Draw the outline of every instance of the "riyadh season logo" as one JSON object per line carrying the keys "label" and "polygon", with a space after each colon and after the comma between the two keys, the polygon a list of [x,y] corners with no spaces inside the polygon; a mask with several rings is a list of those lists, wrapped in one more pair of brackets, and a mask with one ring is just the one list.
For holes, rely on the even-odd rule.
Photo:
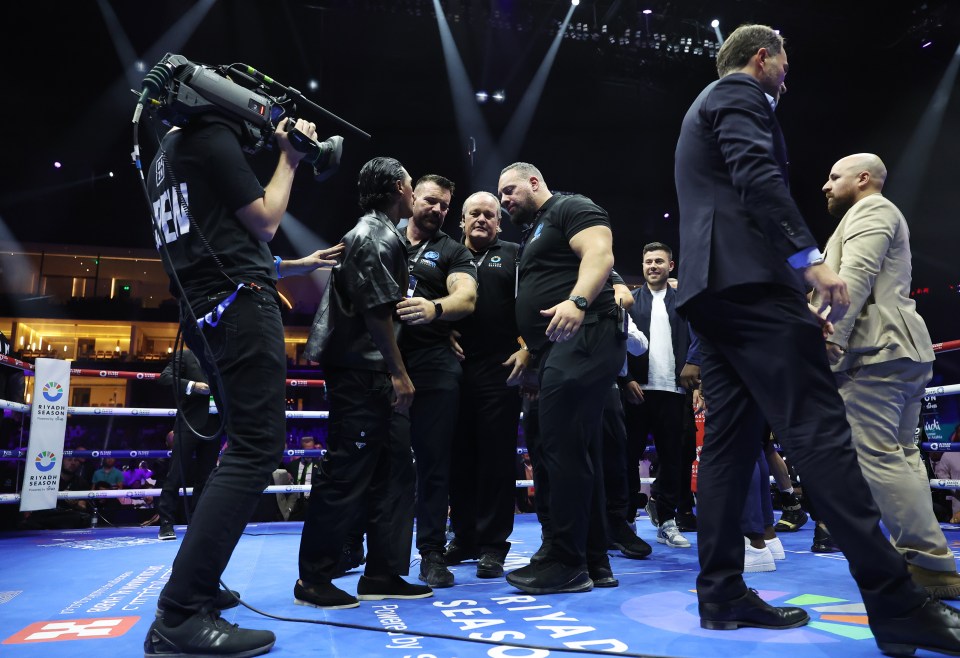
{"label": "riyadh season logo", "polygon": [[56,458],[54,453],[49,451],[42,451],[35,457],[35,465],[38,470],[42,472],[48,472],[56,465]]}
{"label": "riyadh season logo", "polygon": [[56,402],[60,400],[63,395],[63,389],[60,384],[54,381],[50,381],[43,386],[42,393],[43,397],[50,402]]}

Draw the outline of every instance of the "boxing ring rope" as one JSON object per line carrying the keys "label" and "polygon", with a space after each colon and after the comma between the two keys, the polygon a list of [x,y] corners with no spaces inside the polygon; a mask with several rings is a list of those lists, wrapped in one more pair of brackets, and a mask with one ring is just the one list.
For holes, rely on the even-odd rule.
{"label": "boxing ring rope", "polygon": [[[178,410],[167,408],[119,407],[68,407],[67,414],[77,416],[175,417]],[[57,500],[160,497],[162,488],[145,489],[117,489],[82,491],[59,491]],[[170,450],[63,450],[63,457],[122,458],[171,458],[172,454]],[[79,376],[150,381],[159,379],[161,373],[71,368],[70,376]],[[263,494],[285,494],[310,492],[312,485],[269,485],[264,489]],[[960,443],[923,442],[920,447],[929,452],[960,452]],[[330,412],[286,410],[287,419],[327,419]],[[0,365],[11,366],[32,375],[34,364],[0,354]],[[925,396],[947,396],[960,394],[960,384],[926,388]],[[325,380],[286,379],[286,385],[290,387],[325,387]],[[9,409],[14,412],[29,413],[32,405],[0,399],[0,410]],[[960,489],[960,480],[930,479],[930,487],[934,489]],[[960,350],[960,340],[932,344],[933,351],[937,354]],[[26,447],[13,450],[0,450],[0,460],[22,460],[26,458]],[[311,456],[322,456],[326,450],[285,449],[284,457]],[[20,493],[0,493],[0,504],[12,504],[20,501]],[[533,480],[516,480],[516,488],[535,487]],[[192,495],[193,487],[178,489],[179,495]],[[639,484],[652,484],[656,478],[639,478]],[[218,413],[215,405],[211,404],[209,413]],[[527,451],[518,447],[518,454]]]}

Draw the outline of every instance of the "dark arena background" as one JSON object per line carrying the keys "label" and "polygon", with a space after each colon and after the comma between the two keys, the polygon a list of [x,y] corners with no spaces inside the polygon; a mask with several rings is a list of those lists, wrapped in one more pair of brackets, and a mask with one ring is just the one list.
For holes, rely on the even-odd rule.
{"label": "dark arena background", "polygon": [[[340,170],[321,183],[302,167],[272,253],[293,257],[336,243],[357,219],[356,176],[364,161],[386,154],[402,161],[414,178],[438,172],[458,185],[444,230],[459,238],[460,203],[474,190],[495,191],[500,168],[519,159],[539,166],[552,190],[586,194],[610,213],[617,270],[631,284],[641,283],[640,250],[648,241],[679,245],[673,155],[684,111],[714,77],[720,39],[744,22],[770,24],[785,36],[791,71],[777,112],[790,152],[790,190],[822,247],[835,227],[820,189],[835,160],[865,150],[880,155],[890,172],[884,193],[901,208],[911,228],[914,298],[936,344],[960,340],[960,148],[960,1],[938,0],[879,3],[737,0],[554,0],[158,0],[154,2],[80,1],[6,6],[0,32],[5,47],[0,162],[0,329],[24,362],[55,353],[85,372],[72,382],[72,407],[101,410],[69,417],[66,449],[113,450],[125,455],[160,450],[172,419],[130,416],[124,409],[169,409],[173,397],[150,379],[165,366],[178,321],[154,247],[148,205],[130,154],[138,143],[143,164],[150,163],[165,127],[145,112],[136,134],[131,120],[144,77],[167,52],[208,65],[243,63],[300,92],[322,109],[301,102],[297,115],[317,123],[320,137],[344,136]],[[458,585],[429,599],[362,604],[359,609],[326,611],[293,606],[301,523],[276,522],[262,514],[249,525],[223,578],[249,604],[225,612],[230,622],[277,632],[276,656],[542,657],[581,654],[806,658],[879,655],[843,554],[811,554],[812,524],[782,537],[787,557],[773,573],[747,574],[747,583],[772,603],[804,606],[813,622],[795,630],[716,632],[700,629],[696,601],[697,549],[665,550],[645,514],[637,519],[637,533],[655,547],[652,557],[638,562],[610,552],[620,587],[577,595],[527,597],[501,580],[475,579],[472,564],[454,567]],[[15,502],[0,505],[0,656],[138,655],[180,542],[159,542],[148,510],[132,505],[88,529],[23,530]],[[318,273],[304,283],[284,282],[290,379],[298,383],[323,377],[301,354],[325,275]],[[8,406],[0,428],[0,495],[16,495],[30,415]],[[928,441],[948,443],[960,420],[956,396],[929,396],[922,419]],[[506,569],[524,566],[541,542],[536,517],[519,513]],[[960,384],[960,351],[941,351],[930,387]],[[320,387],[288,387],[290,412],[326,409]],[[288,448],[296,449],[303,434],[325,435],[324,421],[307,413],[288,421]],[[262,152],[252,160],[265,181],[273,170],[276,155]],[[942,524],[952,550],[960,548],[960,527]],[[932,482],[934,503],[949,505],[946,488]],[[336,582],[352,593],[360,572],[355,570]],[[151,373],[145,380],[115,373]]]}

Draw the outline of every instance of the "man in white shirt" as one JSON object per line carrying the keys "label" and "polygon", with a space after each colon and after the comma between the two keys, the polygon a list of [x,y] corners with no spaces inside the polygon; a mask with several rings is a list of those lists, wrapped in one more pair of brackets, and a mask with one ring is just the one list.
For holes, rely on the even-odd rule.
{"label": "man in white shirt", "polygon": [[684,463],[682,447],[684,416],[693,412],[686,405],[685,388],[699,385],[699,368],[695,341],[686,322],[677,314],[675,306],[676,292],[667,282],[674,265],[671,247],[659,242],[646,244],[643,250],[643,274],[646,283],[632,293],[636,302],[629,311],[638,328],[648,337],[649,350],[641,356],[628,358],[628,373],[619,379],[624,405],[628,435],[628,471],[632,496],[635,502],[639,486],[638,465],[644,451],[648,434],[653,433],[659,465],[656,481],[652,492],[651,519],[658,528],[657,541],[671,548],[687,548],[691,545],[677,527],[676,516],[684,492],[684,478],[690,478],[689,465]]}

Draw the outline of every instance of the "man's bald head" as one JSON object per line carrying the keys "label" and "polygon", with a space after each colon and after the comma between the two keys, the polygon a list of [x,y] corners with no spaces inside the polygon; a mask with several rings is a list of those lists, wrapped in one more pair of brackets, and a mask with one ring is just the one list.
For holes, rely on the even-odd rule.
{"label": "man's bald head", "polygon": [[887,170],[883,162],[880,157],[872,153],[859,153],[844,157],[836,163],[835,167],[842,167],[856,175],[862,172],[867,172],[870,176],[870,181],[877,191],[881,190],[887,176]]}
{"label": "man's bald head", "polygon": [[828,210],[834,217],[841,218],[856,203],[864,197],[881,192],[887,175],[886,167],[877,155],[870,153],[859,153],[844,157],[835,163],[822,189],[827,199]]}

